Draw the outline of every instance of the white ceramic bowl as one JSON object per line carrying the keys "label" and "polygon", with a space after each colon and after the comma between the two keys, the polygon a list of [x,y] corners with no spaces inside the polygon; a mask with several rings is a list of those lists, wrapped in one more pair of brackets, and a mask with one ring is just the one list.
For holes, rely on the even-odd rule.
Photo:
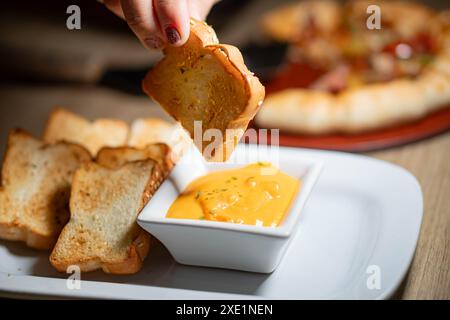
{"label": "white ceramic bowl", "polygon": [[269,161],[286,173],[301,180],[301,187],[294,200],[286,217],[279,227],[267,227],[235,224],[231,223],[200,220],[165,218],[167,211],[179,194],[173,182],[169,178],[164,182],[138,217],[138,224],[164,244],[176,261],[182,264],[232,269],[264,273],[269,273],[275,270],[295,233],[301,216],[301,212],[322,168],[322,162],[311,158],[295,157],[284,157],[280,160],[275,153],[280,151],[276,148],[259,154],[255,145],[239,145],[233,158],[239,158],[248,159],[244,162],[236,161],[229,163],[206,163],[207,171],[214,171],[242,167],[249,163],[260,161]]}

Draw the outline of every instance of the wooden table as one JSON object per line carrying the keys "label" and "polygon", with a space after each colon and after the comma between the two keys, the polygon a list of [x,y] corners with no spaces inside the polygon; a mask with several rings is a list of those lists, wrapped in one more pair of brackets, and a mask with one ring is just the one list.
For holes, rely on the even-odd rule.
{"label": "wooden table", "polygon": [[414,259],[409,272],[403,283],[393,298],[402,299],[450,299],[450,132],[436,137],[409,145],[388,150],[368,153],[367,155],[397,164],[410,171],[419,180],[424,196],[424,213],[420,235]]}

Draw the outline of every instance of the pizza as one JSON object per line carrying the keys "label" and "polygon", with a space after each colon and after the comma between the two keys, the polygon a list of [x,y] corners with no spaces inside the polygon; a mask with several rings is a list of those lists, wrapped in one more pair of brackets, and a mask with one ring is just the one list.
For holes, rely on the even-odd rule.
{"label": "pizza", "polygon": [[[289,5],[270,12],[263,17],[263,29],[271,38],[289,44],[286,64],[291,73],[290,78],[298,80],[286,82],[278,81],[278,85],[269,86],[269,94],[255,120],[259,127],[275,128],[296,133],[320,134],[341,132],[354,133],[375,129],[419,119],[432,112],[450,106],[450,10],[438,12],[417,3],[400,1],[353,1],[342,4],[328,0],[311,1]],[[371,5],[377,5],[380,10],[380,29],[368,29],[367,20],[370,15],[366,9]],[[277,84],[277,75],[273,81]],[[296,69],[292,66],[303,66]]]}

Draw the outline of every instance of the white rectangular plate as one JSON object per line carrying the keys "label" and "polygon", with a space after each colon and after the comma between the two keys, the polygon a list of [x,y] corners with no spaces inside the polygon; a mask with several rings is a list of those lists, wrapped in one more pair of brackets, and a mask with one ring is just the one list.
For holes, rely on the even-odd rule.
{"label": "white rectangular plate", "polygon": [[0,294],[6,296],[31,296],[88,298],[149,299],[381,299],[389,297],[400,283],[408,268],[413,256],[420,228],[423,208],[422,193],[416,179],[404,169],[388,163],[366,157],[342,153],[300,149],[280,148],[280,157],[310,157],[324,161],[324,169],[301,215],[299,229],[278,268],[270,275],[208,268],[184,266],[176,263],[161,244],[153,248],[139,273],[131,276],[115,276],[98,272],[82,274],[81,289],[67,289],[67,275],[57,273],[48,262],[48,253],[26,248],[23,244],[4,241],[0,241]]}

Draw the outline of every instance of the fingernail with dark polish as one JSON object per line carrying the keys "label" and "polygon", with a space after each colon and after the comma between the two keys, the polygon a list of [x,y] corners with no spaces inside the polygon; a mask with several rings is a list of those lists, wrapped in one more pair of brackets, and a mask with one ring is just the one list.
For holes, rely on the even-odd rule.
{"label": "fingernail with dark polish", "polygon": [[170,26],[165,29],[165,31],[167,39],[170,44],[175,44],[179,41],[181,40],[180,34],[178,32],[173,26]]}
{"label": "fingernail with dark polish", "polygon": [[162,47],[162,40],[158,37],[147,37],[149,38],[145,38],[144,41],[147,46],[153,49],[158,49]]}

